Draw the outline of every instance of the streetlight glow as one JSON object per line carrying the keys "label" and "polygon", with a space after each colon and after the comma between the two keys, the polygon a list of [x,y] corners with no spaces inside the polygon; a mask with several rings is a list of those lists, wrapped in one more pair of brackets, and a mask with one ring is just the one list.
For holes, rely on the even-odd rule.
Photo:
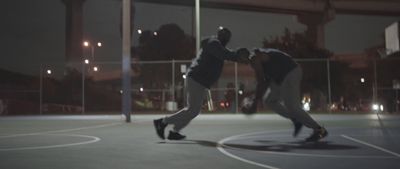
{"label": "streetlight glow", "polygon": [[140,92],[143,92],[144,91],[143,87],[140,87]]}
{"label": "streetlight glow", "polygon": [[159,34],[156,32],[153,33],[155,37],[156,36]]}
{"label": "streetlight glow", "polygon": [[303,105],[303,110],[308,111],[310,111],[310,103],[309,102],[305,102]]}
{"label": "streetlight glow", "polygon": [[93,69],[93,71],[97,72],[99,70],[97,66],[94,66]]}
{"label": "streetlight glow", "polygon": [[46,72],[48,73],[46,74],[50,74],[48,75],[52,74],[52,72],[49,68]]}
{"label": "streetlight glow", "polygon": [[142,30],[140,29],[137,30],[138,34],[142,34]]}
{"label": "streetlight glow", "polygon": [[361,83],[364,83],[366,81],[364,80],[366,79],[362,78],[360,79]]}
{"label": "streetlight glow", "polygon": [[97,44],[98,47],[101,47],[102,45],[101,41],[100,43],[99,41]]}
{"label": "streetlight glow", "polygon": [[84,41],[83,44],[86,48],[87,47],[89,46],[89,42],[88,41]]}
{"label": "streetlight glow", "polygon": [[379,105],[377,104],[373,104],[372,107],[373,110],[375,111],[379,110]]}
{"label": "streetlight glow", "polygon": [[223,26],[219,26],[218,29],[221,30],[224,28]]}
{"label": "streetlight glow", "polygon": [[84,62],[85,64],[89,64],[89,60],[87,59],[85,59]]}

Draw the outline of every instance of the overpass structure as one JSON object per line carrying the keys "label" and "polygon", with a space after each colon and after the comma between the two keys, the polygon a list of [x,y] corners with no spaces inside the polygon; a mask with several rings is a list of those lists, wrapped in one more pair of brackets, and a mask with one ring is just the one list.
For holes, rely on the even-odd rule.
{"label": "overpass structure", "polygon": [[[300,23],[305,24],[308,28],[306,32],[315,42],[319,47],[324,47],[324,24],[335,18],[335,14],[350,14],[371,15],[394,16],[400,16],[400,0],[132,0],[132,4],[137,2],[144,3],[151,3],[190,6],[195,7],[195,2],[199,1],[200,7],[249,11],[265,12],[287,14],[296,15]],[[66,10],[66,46],[65,55],[67,62],[78,62],[82,60],[76,57],[78,56],[82,56],[82,35],[83,7],[85,0],[60,0],[65,4]]]}
{"label": "overpass structure", "polygon": [[[313,41],[315,45],[321,48],[324,48],[324,25],[328,22],[334,19],[336,14],[348,14],[371,15],[396,16],[400,16],[400,0],[199,0],[200,7],[238,10],[251,11],[275,13],[296,15],[299,22],[307,26],[306,34]],[[190,6],[196,6],[195,0],[190,1],[186,0],[134,0],[137,2],[166,4]]]}
{"label": "overpass structure", "polygon": [[[396,0],[200,0],[201,7],[225,9],[229,9],[244,10],[266,12],[291,14],[314,13],[320,13],[324,11],[329,3],[333,9],[334,8],[337,13],[344,14],[380,15],[395,16],[400,16],[400,1]],[[195,6],[195,1],[193,0],[135,0],[136,2],[155,3],[178,5]]]}

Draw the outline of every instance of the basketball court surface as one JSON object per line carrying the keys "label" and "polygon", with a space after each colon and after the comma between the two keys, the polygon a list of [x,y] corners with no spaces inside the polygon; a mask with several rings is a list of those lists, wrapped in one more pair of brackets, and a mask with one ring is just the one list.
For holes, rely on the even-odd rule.
{"label": "basketball court surface", "polygon": [[304,128],[298,137],[292,138],[292,127],[289,121],[273,114],[266,114],[253,116],[216,114],[218,115],[199,115],[182,133],[187,135],[187,140],[179,141],[160,140],[156,135],[151,121],[155,118],[159,118],[166,115],[132,115],[133,123],[125,123],[121,116],[98,115],[94,116],[34,116],[0,117],[0,168],[5,169],[54,169],[89,168],[104,169],[125,169],[129,168],[142,169],[155,169],[159,168],[174,169],[202,169],[207,168],[230,169],[259,169],[263,168],[272,169],[346,169],[350,168],[369,169],[391,169],[400,168],[400,116],[371,114],[363,115],[313,115],[314,118],[328,129],[329,133],[328,137],[317,143],[304,143],[303,140],[313,131]]}

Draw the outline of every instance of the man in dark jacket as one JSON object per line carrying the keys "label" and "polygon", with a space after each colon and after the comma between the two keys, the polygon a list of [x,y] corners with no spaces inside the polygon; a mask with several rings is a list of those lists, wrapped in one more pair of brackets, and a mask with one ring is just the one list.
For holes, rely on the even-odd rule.
{"label": "man in dark jacket", "polygon": [[169,132],[168,139],[171,140],[180,140],[185,138],[185,136],[179,133],[182,129],[188,125],[190,121],[196,117],[200,113],[206,91],[213,84],[219,79],[223,69],[224,61],[227,60],[237,62],[248,62],[249,50],[242,48],[234,52],[226,48],[226,46],[230,40],[231,36],[231,32],[226,28],[223,28],[218,31],[217,36],[208,38],[202,41],[200,50],[197,56],[193,61],[187,73],[186,83],[187,85],[187,101],[187,106],[174,114],[163,118],[154,120],[154,126],[158,135],[161,139],[165,139],[164,132],[165,128],[169,124],[173,125],[173,130]]}
{"label": "man in dark jacket", "polygon": [[321,127],[309,114],[302,109],[300,94],[300,87],[302,75],[301,67],[291,58],[291,56],[279,50],[270,48],[258,48],[254,50],[254,55],[251,56],[250,61],[252,67],[255,71],[256,79],[257,80],[256,93],[254,100],[250,101],[250,105],[242,107],[242,111],[247,114],[251,114],[256,112],[258,100],[261,100],[277,113],[284,117],[292,120],[295,128],[293,135],[297,136],[303,125],[314,130],[312,134],[304,141],[311,142],[317,141],[327,136],[328,133],[325,128]]}

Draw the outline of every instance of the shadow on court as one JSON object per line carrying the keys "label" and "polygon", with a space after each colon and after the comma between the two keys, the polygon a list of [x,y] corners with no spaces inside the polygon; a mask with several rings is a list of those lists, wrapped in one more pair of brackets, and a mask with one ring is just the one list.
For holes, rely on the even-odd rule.
{"label": "shadow on court", "polygon": [[212,141],[204,140],[182,140],[184,141],[168,142],[159,142],[159,144],[196,144],[207,147],[222,147],[228,149],[234,149],[238,150],[239,149],[257,151],[262,151],[285,152],[290,152],[293,150],[344,150],[359,149],[359,147],[351,145],[339,144],[328,141],[323,141],[312,143],[308,143],[303,141],[291,142],[279,142],[267,140],[257,140],[258,145],[246,144],[230,143],[220,144],[216,142]]}

